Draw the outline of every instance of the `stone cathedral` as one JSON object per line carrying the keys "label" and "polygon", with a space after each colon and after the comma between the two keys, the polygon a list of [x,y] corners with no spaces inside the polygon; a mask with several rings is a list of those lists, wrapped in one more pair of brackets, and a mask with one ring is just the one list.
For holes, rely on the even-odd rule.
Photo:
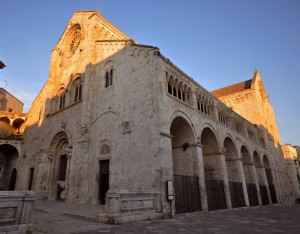
{"label": "stone cathedral", "polygon": [[[5,190],[34,190],[40,199],[56,200],[73,203],[101,205],[105,206],[104,212],[99,214],[99,222],[120,223],[142,220],[173,217],[178,214],[205,211],[277,204],[292,204],[296,200],[286,168],[274,113],[259,72],[255,71],[252,79],[211,92],[209,92],[162,55],[157,47],[139,44],[102,17],[98,11],[76,11],[71,18],[64,32],[52,52],[48,79],[34,101],[26,116],[16,114],[8,116],[5,112],[0,112],[1,136],[8,132],[12,138],[0,138],[1,187]],[[21,119],[15,124],[15,119]]]}

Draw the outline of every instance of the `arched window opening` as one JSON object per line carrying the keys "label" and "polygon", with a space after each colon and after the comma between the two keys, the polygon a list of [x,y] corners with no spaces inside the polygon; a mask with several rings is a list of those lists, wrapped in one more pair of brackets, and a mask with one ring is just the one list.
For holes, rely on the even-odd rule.
{"label": "arched window opening", "polygon": [[181,91],[178,91],[178,97],[181,101],[182,96]]}
{"label": "arched window opening", "polygon": [[78,101],[82,99],[82,84],[78,84],[75,88],[75,91],[74,102]]}
{"label": "arched window opening", "polygon": [[60,96],[59,103],[59,110],[63,109],[65,106],[65,93],[64,93]]}
{"label": "arched window opening", "polygon": [[113,70],[112,68],[108,71],[106,71],[105,78],[105,87],[107,87],[112,86],[113,82]]}
{"label": "arched window opening", "polygon": [[172,94],[172,87],[169,83],[168,85],[168,93],[171,94]]}

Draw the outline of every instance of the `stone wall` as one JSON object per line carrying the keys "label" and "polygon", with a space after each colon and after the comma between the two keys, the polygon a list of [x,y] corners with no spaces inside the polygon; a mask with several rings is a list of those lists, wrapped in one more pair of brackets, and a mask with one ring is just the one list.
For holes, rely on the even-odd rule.
{"label": "stone wall", "polygon": [[34,192],[28,191],[2,191],[0,194],[0,233],[15,234],[28,234],[32,233],[33,228],[33,224],[31,222],[31,216],[34,204],[35,198],[36,196]]}

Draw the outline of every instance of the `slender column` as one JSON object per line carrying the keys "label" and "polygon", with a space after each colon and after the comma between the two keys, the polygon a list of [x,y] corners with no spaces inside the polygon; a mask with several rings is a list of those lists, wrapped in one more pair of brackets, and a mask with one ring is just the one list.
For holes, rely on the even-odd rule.
{"label": "slender column", "polygon": [[256,187],[257,189],[257,193],[258,197],[259,205],[262,206],[262,200],[260,192],[259,183],[257,175],[257,173],[255,165],[251,166],[253,167],[253,173],[255,180]]}
{"label": "slender column", "polygon": [[265,168],[261,168],[261,169],[263,173],[262,172],[263,176],[264,182],[267,188],[267,192],[269,201],[269,204],[272,204],[272,201],[269,189],[269,185],[266,174],[266,169]]}
{"label": "slender column", "polygon": [[274,171],[274,174],[275,178],[274,176],[276,183],[275,181],[275,186],[276,190],[278,203],[282,203],[282,186],[279,179],[279,174],[278,176],[279,172],[278,171]]}
{"label": "slender column", "polygon": [[224,154],[220,154],[220,156],[219,156],[221,160],[222,168],[223,173],[222,173],[224,185],[225,194],[227,206],[228,209],[232,209],[232,205],[230,192],[228,176],[226,162],[225,156]]}
{"label": "slender column", "polygon": [[204,162],[202,148],[203,146],[199,144],[196,145],[196,150],[198,165],[199,183],[200,192],[201,208],[204,211],[208,211],[207,197],[206,190],[205,177],[204,166]]}
{"label": "slender column", "polygon": [[214,103],[211,109],[211,114],[214,119],[218,122],[219,121],[217,104],[215,103]]}
{"label": "slender column", "polygon": [[242,155],[240,155],[239,158],[238,162],[237,160],[239,172],[242,182],[243,191],[245,203],[248,208],[250,206],[249,199],[247,191],[247,189],[245,175],[243,167],[243,164],[241,158],[242,160]]}

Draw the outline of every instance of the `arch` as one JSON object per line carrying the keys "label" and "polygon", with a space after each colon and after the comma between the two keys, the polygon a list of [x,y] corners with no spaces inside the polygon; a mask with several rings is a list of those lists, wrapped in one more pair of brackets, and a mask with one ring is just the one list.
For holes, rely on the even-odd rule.
{"label": "arch", "polygon": [[18,134],[23,134],[25,129],[25,120],[21,118],[18,118],[14,120],[12,124],[12,125],[13,134],[20,135]]}
{"label": "arch", "polygon": [[17,170],[19,159],[19,153],[17,148],[12,145],[8,144],[4,144],[0,145],[0,190],[14,190],[15,185],[17,177]]}
{"label": "arch", "polygon": [[268,157],[265,155],[263,155],[263,165],[265,168],[266,169],[271,169],[271,167]]}
{"label": "arch", "polygon": [[[172,151],[173,171],[174,181],[175,203],[175,211],[177,214],[194,212],[201,210],[200,198],[199,181],[199,172],[196,147],[195,146],[195,137],[194,132],[191,125],[185,118],[181,116],[176,116],[173,120],[170,126],[170,133],[173,137],[172,138]],[[192,192],[186,192],[188,191],[194,191]]]}
{"label": "arch", "polygon": [[191,129],[193,133],[194,138],[197,139],[197,135],[195,130],[194,125],[192,121],[189,116],[184,113],[183,111],[178,110],[176,111],[175,111],[171,117],[170,122],[170,128],[171,130],[171,126],[173,122],[177,117],[181,117],[182,118],[187,122]]}
{"label": "arch", "polygon": [[246,185],[247,189],[248,196],[249,200],[249,205],[252,206],[258,206],[259,204],[258,195],[258,191],[256,183],[256,172],[251,155],[250,155],[248,147],[246,145],[242,145],[241,150],[242,159]]}
{"label": "arch", "polygon": [[106,154],[110,154],[111,153],[111,149],[110,149],[109,145],[105,144],[103,144],[100,149],[100,154],[102,155]]}
{"label": "arch", "polygon": [[109,60],[104,66],[105,80],[104,78],[105,84],[105,86],[106,88],[112,86],[113,84],[114,77],[115,71],[114,64],[112,60]]}
{"label": "arch", "polygon": [[258,183],[259,185],[260,193],[262,201],[262,205],[269,205],[269,200],[267,187],[265,179],[265,171],[263,167],[261,162],[260,157],[256,150],[254,150],[253,155],[253,159],[256,170]]}
{"label": "arch", "polygon": [[56,106],[55,110],[59,110],[63,109],[66,105],[66,89],[64,84],[61,84],[59,87],[59,88],[57,92],[56,97],[55,99],[57,100],[56,103],[57,106]]}
{"label": "arch", "polygon": [[71,85],[71,101],[74,102],[80,101],[82,98],[82,92],[83,86],[82,88],[83,82],[80,75],[77,75],[75,79],[73,81]]}
{"label": "arch", "polygon": [[206,125],[203,129],[200,137],[202,146],[203,159],[204,163],[204,169],[206,185],[206,189],[208,206],[208,210],[214,210],[225,209],[227,208],[225,195],[224,180],[224,170],[222,160],[221,152],[218,138],[217,137],[213,128],[208,125]]}
{"label": "arch", "polygon": [[214,128],[207,124],[205,124],[200,136],[201,142],[201,143],[203,146],[203,156],[211,155],[216,154],[220,154],[221,151],[219,141],[217,137],[216,130],[215,132]]}
{"label": "arch", "polygon": [[9,133],[11,132],[10,119],[8,117],[4,116],[2,117],[0,117],[0,134],[3,133],[1,134],[5,133]]}
{"label": "arch", "polygon": [[253,162],[251,155],[250,155],[248,147],[246,145],[242,145],[241,148],[241,155],[244,166],[245,165],[254,163]]}
{"label": "arch", "polygon": [[253,161],[255,166],[257,167],[261,167],[262,166],[261,162],[260,157],[256,150],[254,150],[253,155]]}
{"label": "arch", "polygon": [[57,200],[65,200],[67,195],[67,183],[69,171],[69,162],[70,158],[69,151],[70,147],[69,146],[69,139],[68,135],[65,131],[61,131],[55,135],[51,143],[49,153],[50,151],[50,158],[52,158],[51,169],[50,174],[49,199],[52,200],[56,199]]}
{"label": "arch", "polygon": [[245,202],[243,189],[242,176],[242,172],[240,168],[240,164],[238,152],[235,144],[232,138],[228,135],[224,140],[223,147],[224,145],[224,151],[226,162],[227,172],[229,184],[232,206],[233,208],[242,207],[246,205]]}
{"label": "arch", "polygon": [[236,144],[233,139],[231,135],[227,134],[224,140],[223,145],[223,146],[225,150],[225,155],[226,159],[231,160],[235,160],[239,159],[239,156]]}

